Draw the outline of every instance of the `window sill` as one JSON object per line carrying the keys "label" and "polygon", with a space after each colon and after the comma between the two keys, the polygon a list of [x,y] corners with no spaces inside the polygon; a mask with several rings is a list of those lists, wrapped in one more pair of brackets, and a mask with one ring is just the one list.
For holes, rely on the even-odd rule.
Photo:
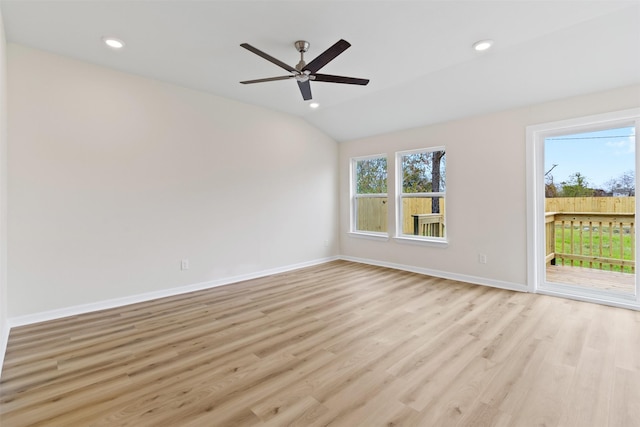
{"label": "window sill", "polygon": [[348,235],[352,237],[372,240],[381,241],[388,241],[389,239],[389,235],[385,233],[363,232],[355,232],[351,231],[353,232],[348,232]]}
{"label": "window sill", "polygon": [[406,244],[411,244],[425,246],[444,247],[448,247],[448,241],[443,239],[439,239],[437,240],[418,237],[414,237],[403,235],[405,236],[400,236],[392,238],[399,243]]}

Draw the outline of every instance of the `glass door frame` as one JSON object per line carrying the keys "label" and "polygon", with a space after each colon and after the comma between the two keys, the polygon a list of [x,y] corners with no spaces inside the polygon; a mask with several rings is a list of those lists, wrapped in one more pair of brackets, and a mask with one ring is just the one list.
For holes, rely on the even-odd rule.
{"label": "glass door frame", "polygon": [[[527,211],[527,290],[532,292],[569,298],[634,309],[640,309],[640,296],[639,273],[635,278],[635,295],[619,295],[604,291],[554,283],[546,281],[545,240],[544,144],[547,137],[594,131],[613,128],[634,126],[636,135],[635,162],[636,171],[640,170],[640,153],[638,149],[638,139],[640,135],[640,108],[626,110],[530,126],[526,127],[526,139]],[[638,234],[638,228],[636,225],[634,238],[637,250]],[[636,197],[635,206],[636,216],[639,211],[639,198]],[[639,253],[636,249],[635,254],[636,269],[638,267]],[[639,178],[636,172],[636,189],[638,188]]]}

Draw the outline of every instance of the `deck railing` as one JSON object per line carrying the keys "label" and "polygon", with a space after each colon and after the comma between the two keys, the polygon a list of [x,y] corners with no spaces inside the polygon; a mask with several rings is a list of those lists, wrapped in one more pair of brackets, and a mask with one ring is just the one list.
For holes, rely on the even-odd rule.
{"label": "deck railing", "polygon": [[549,212],[545,214],[546,254],[546,263],[557,264],[613,270],[614,267],[631,272],[635,272],[635,213],[565,213]]}
{"label": "deck railing", "polygon": [[421,214],[411,215],[413,219],[413,234],[417,235],[433,237],[444,237],[444,216],[441,214],[429,213],[431,214]]}

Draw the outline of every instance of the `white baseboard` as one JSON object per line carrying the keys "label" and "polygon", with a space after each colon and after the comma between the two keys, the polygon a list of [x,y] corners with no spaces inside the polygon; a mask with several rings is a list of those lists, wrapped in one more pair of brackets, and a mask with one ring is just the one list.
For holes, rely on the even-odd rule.
{"label": "white baseboard", "polygon": [[[113,299],[48,311],[10,318],[8,320],[9,328],[28,325],[102,310],[119,307],[152,300],[221,286],[281,273],[334,261],[341,258],[336,256],[266,270],[204,282],[152,292]],[[4,351],[0,354],[4,357]],[[6,350],[6,341],[4,344]]]}
{"label": "white baseboard", "polygon": [[477,277],[412,266],[381,261],[347,256],[335,256],[302,263],[285,266],[257,272],[183,286],[159,291],[146,293],[54,310],[9,318],[8,325],[2,333],[0,344],[0,371],[2,366],[6,350],[10,328],[63,318],[152,300],[221,286],[281,273],[325,263],[341,259],[342,260],[384,267],[454,280],[504,289],[518,291],[527,291],[527,287],[523,285]]}
{"label": "white baseboard", "polygon": [[502,281],[495,280],[479,277],[460,274],[425,268],[382,261],[346,256],[339,256],[342,260],[355,262],[389,268],[411,272],[431,276],[459,281],[474,284],[515,291],[528,292],[528,289],[526,285]]}

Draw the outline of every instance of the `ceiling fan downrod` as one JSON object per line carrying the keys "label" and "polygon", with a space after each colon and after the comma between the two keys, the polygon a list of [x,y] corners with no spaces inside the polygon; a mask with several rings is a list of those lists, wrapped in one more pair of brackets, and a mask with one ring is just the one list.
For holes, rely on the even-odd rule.
{"label": "ceiling fan downrod", "polygon": [[309,42],[303,40],[299,40],[294,43],[294,45],[296,49],[300,54],[300,61],[295,67],[298,71],[302,71],[302,70],[306,64],[304,60],[304,53],[307,52],[310,46]]}

